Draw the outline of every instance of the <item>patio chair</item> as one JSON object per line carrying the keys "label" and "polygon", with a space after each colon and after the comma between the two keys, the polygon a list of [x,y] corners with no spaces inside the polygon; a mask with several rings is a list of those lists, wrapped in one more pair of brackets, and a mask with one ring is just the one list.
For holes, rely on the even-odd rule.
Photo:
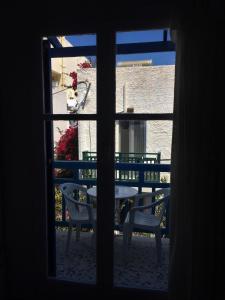
{"label": "patio chair", "polygon": [[[157,254],[157,261],[160,265],[161,259],[161,234],[160,225],[169,199],[170,189],[161,189],[155,192],[138,194],[135,197],[135,206],[131,208],[126,217],[125,221],[123,225],[123,244],[125,257],[127,257],[127,251],[129,246],[131,245],[132,233],[135,228],[135,231],[139,229],[148,232],[154,233],[155,235],[156,246]],[[147,205],[143,205],[141,206],[137,204],[142,200],[146,201],[145,200],[150,198],[151,203]],[[152,198],[156,196],[156,197],[162,195],[164,196],[162,198],[152,203]],[[153,209],[158,207],[157,215],[153,213]]]}
{"label": "patio chair", "polygon": [[68,253],[71,237],[72,229],[75,224],[76,228],[76,241],[80,241],[80,235],[81,225],[85,224],[87,225],[91,225],[93,229],[94,233],[93,232],[92,242],[94,242],[95,236],[96,212],[96,210],[92,208],[91,204],[86,202],[87,198],[87,189],[79,184],[71,183],[65,183],[60,185],[60,189],[65,200],[66,208],[68,212],[68,218],[69,226],[66,245],[66,254]]}

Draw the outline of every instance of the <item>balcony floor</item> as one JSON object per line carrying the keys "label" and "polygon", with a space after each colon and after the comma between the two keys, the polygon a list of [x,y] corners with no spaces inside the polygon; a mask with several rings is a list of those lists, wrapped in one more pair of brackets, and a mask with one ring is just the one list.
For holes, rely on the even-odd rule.
{"label": "balcony floor", "polygon": [[[122,241],[122,236],[116,236],[114,240],[115,261],[114,262],[114,285],[120,287],[125,287],[146,289],[161,290],[166,291],[168,283],[169,246],[169,239],[162,238],[162,261],[160,266],[157,265],[156,260],[156,250],[154,238],[139,236],[133,236],[132,240],[132,244],[129,249],[127,263],[126,265],[123,260]],[[75,232],[73,232],[71,242],[69,256],[66,258],[64,254],[67,231],[57,231],[56,234],[57,278],[60,279],[85,283],[95,284],[96,280],[96,261],[95,254],[96,250],[91,246],[91,233],[83,232],[82,231],[79,243],[75,241]]]}

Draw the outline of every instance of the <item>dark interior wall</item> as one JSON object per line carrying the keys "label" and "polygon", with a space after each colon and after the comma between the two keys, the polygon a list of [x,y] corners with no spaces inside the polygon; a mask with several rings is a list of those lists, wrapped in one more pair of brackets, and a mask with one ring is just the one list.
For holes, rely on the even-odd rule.
{"label": "dark interior wall", "polygon": [[3,191],[4,195],[3,202],[3,216],[5,255],[5,264],[6,268],[5,278],[7,282],[7,291],[17,296],[25,288],[34,287],[33,280],[36,279],[36,285],[43,277],[45,271],[41,262],[45,256],[44,251],[45,231],[44,222],[45,218],[44,199],[44,171],[43,166],[44,162],[43,149],[43,123],[41,115],[42,109],[41,49],[41,40],[35,33],[26,39],[20,31],[4,38],[11,47],[6,47],[4,55],[4,63],[5,69],[4,78],[5,82],[3,92],[3,99],[1,115],[1,129],[4,136],[3,141],[2,157],[3,171]]}
{"label": "dark interior wall", "polygon": [[220,139],[224,134],[224,115],[223,104],[221,100],[225,98],[224,79],[225,60],[224,55],[224,26],[210,26],[200,25],[195,28],[186,28],[177,32],[176,57],[176,80],[174,112],[172,168],[170,212],[170,231],[171,235],[170,242],[171,247],[170,256],[170,299],[224,299],[224,272],[225,260],[224,253],[225,249],[224,236],[225,231],[224,220],[224,210],[219,209],[224,205],[224,195],[223,188],[224,150]]}
{"label": "dark interior wall", "polygon": [[[2,26],[4,37],[3,61],[4,75],[4,86],[1,104],[1,132],[3,136],[2,159],[3,178],[1,183],[3,195],[3,230],[5,271],[4,276],[7,289],[7,293],[15,297],[19,295],[30,296],[38,291],[46,279],[46,228],[45,219],[46,215],[44,158],[44,132],[42,116],[43,103],[42,82],[42,66],[41,37],[46,35],[79,33],[85,31],[89,32],[94,31],[106,24],[128,26],[127,20],[131,21],[135,26],[152,27],[165,26],[169,19],[168,9],[148,6],[138,7],[133,5],[116,8],[110,8],[108,4],[96,7],[85,4],[73,4],[63,15],[57,5],[49,6],[38,6],[34,4],[23,8],[15,6],[13,11],[9,9],[5,14],[10,16],[10,27]],[[144,21],[143,16],[151,16],[148,22]],[[162,17],[158,16],[157,10]]]}
{"label": "dark interior wall", "polygon": [[3,33],[2,73],[3,79],[1,98],[1,132],[2,136],[1,157],[1,178],[2,214],[3,218],[1,223],[4,249],[4,265],[3,276],[7,295],[15,297],[23,296],[32,297],[43,289],[46,277],[46,223],[45,175],[43,167],[45,163],[44,152],[44,134],[42,116],[43,99],[42,88],[41,49],[41,36],[57,34],[72,34],[78,32],[94,30],[107,24],[120,28],[132,23],[134,27],[168,27],[173,16],[181,18],[182,14],[186,18],[194,8],[189,5],[187,11],[182,10],[178,7],[173,7],[172,2],[165,4],[161,1],[157,1],[157,4],[145,3],[136,3],[128,5],[113,6],[108,4],[97,7],[93,5],[76,3],[69,6],[64,15],[56,4],[47,6],[38,6],[34,4],[24,7],[19,6],[5,10],[5,14],[8,18],[8,23],[2,23],[1,29]]}

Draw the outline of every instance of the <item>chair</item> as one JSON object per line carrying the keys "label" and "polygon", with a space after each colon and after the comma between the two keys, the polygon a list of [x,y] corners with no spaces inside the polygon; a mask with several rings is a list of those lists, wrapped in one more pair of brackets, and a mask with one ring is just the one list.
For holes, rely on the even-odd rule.
{"label": "chair", "polygon": [[[135,206],[131,208],[126,217],[123,227],[123,244],[125,257],[127,257],[128,246],[131,245],[132,233],[134,229],[137,230],[139,229],[154,233],[155,235],[156,246],[157,254],[157,260],[160,265],[161,259],[161,236],[160,225],[169,199],[170,189],[161,189],[155,192],[151,193],[147,193],[137,194],[135,197]],[[156,196],[162,195],[164,197],[156,201],[147,205],[140,206],[139,203],[141,199],[145,200],[147,197],[152,202],[152,198]],[[158,206],[158,215],[153,214],[152,210]]]}
{"label": "chair", "polygon": [[60,189],[65,200],[66,208],[68,212],[68,216],[69,226],[66,245],[66,254],[68,253],[71,237],[72,229],[75,224],[76,228],[76,241],[80,241],[80,232],[82,224],[92,225],[94,231],[93,238],[94,241],[95,234],[96,214],[96,210],[92,208],[91,204],[86,202],[87,196],[87,189],[79,184],[71,183],[65,183],[60,185]]}

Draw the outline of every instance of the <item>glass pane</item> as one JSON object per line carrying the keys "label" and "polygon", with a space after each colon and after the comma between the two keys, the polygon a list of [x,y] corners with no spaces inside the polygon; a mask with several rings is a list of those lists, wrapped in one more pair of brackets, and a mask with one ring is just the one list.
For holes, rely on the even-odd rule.
{"label": "glass pane", "polygon": [[[51,61],[52,94],[52,100],[53,114],[58,114],[77,113],[81,114],[86,113],[96,113],[96,56],[80,56],[78,57],[68,57],[52,58]],[[63,47],[67,47],[82,46],[86,40],[86,44],[96,42],[96,35],[85,35],[82,36],[58,37]]]}
{"label": "glass pane", "polygon": [[55,218],[56,224],[55,228],[56,236],[56,277],[59,279],[92,284],[96,284],[96,217],[97,201],[96,194],[90,194],[89,192],[96,184],[97,174],[95,162],[93,161],[92,166],[88,165],[90,162],[88,154],[92,151],[96,152],[96,121],[81,121],[77,122],[61,121],[53,121],[52,124],[54,148],[53,177],[53,182],[55,205]]}
{"label": "glass pane", "polygon": [[[80,35],[75,35],[59,36],[49,37],[50,41],[50,43],[52,38],[54,39],[54,43],[60,43],[62,47],[72,47],[77,46],[75,47],[84,46],[96,46],[96,34],[78,34]],[[45,39],[49,39],[46,37],[42,38]],[[52,43],[51,46],[52,47],[53,47]]]}
{"label": "glass pane", "polygon": [[67,58],[52,58],[52,93],[53,109],[53,113],[56,114],[79,113],[79,114],[86,113],[96,113],[96,71],[95,62],[93,63],[85,57],[76,57],[72,58],[65,57]]}
{"label": "glass pane", "polygon": [[116,36],[116,40],[117,44],[136,43],[150,42],[157,41],[163,41],[163,30],[161,29],[159,30],[152,30],[136,31],[122,32],[118,32]]}
{"label": "glass pane", "polygon": [[[175,52],[164,52],[162,48],[162,52],[142,53],[133,53],[125,55],[116,55],[116,113],[122,113],[132,112],[137,113],[173,113],[174,86],[175,70]],[[142,31],[117,33],[117,43],[120,43],[122,34],[124,40],[135,43],[137,41],[152,42],[157,41],[156,37],[159,32],[154,30]],[[163,30],[159,30],[162,37],[163,37]]]}
{"label": "glass pane", "polygon": [[[166,192],[170,186],[170,174],[172,131],[172,121],[126,120],[117,120],[115,126],[115,159],[116,163],[125,163],[116,166],[115,173],[115,192],[114,255],[114,285],[120,287],[138,288],[158,290],[167,290],[168,280],[169,248],[168,228],[169,221],[167,200],[162,200],[164,196],[161,189]],[[161,244],[161,251],[156,247],[155,232],[161,232],[162,237],[156,241]],[[138,209],[139,206],[148,205],[161,200],[162,203],[158,203],[156,207],[145,207],[145,209]],[[155,196],[149,193],[159,192]]]}
{"label": "glass pane", "polygon": [[76,46],[95,46],[96,44],[96,35],[94,34],[83,34],[81,35],[72,35],[66,36],[66,38],[69,42],[71,45]]}

